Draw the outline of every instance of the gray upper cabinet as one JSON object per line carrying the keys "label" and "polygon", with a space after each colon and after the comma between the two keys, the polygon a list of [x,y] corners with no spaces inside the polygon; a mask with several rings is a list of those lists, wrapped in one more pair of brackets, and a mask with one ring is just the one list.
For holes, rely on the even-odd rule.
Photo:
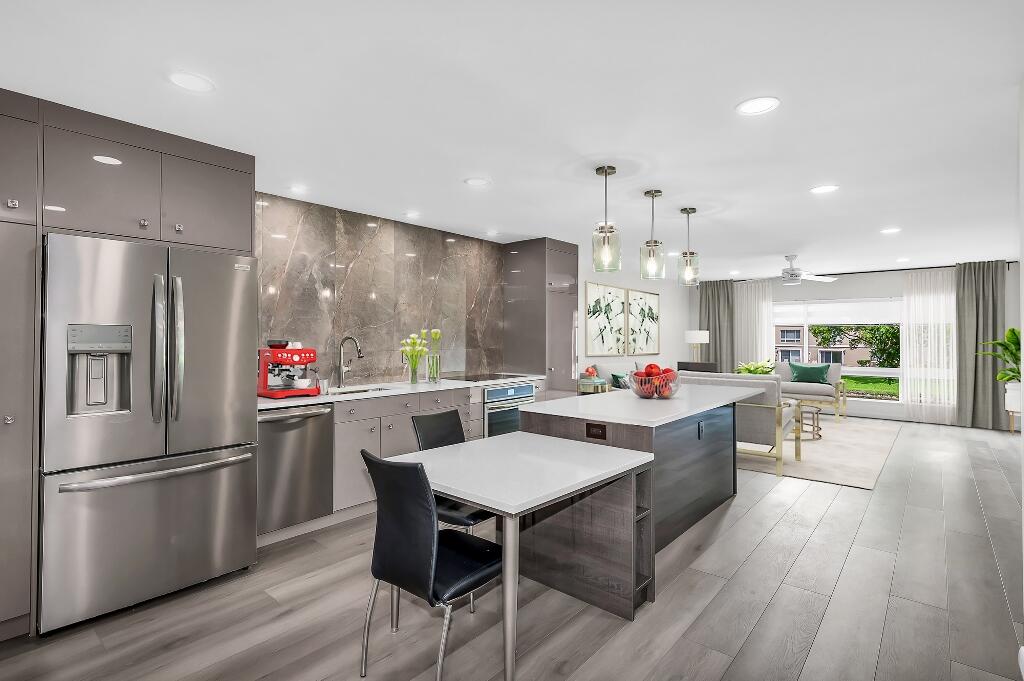
{"label": "gray upper cabinet", "polygon": [[160,235],[159,219],[160,207],[161,165],[159,153],[115,142],[46,126],[44,130],[44,151],[43,224],[48,227],[75,229],[103,234],[158,239]]}
{"label": "gray upper cabinet", "polygon": [[578,289],[577,279],[578,275],[578,257],[576,252],[569,252],[548,248],[546,252],[546,289],[550,292],[558,292],[576,294]]}
{"label": "gray upper cabinet", "polygon": [[165,241],[221,248],[245,252],[252,252],[253,188],[253,175],[166,154],[162,158],[162,185],[160,238]]}
{"label": "gray upper cabinet", "polygon": [[0,116],[0,190],[0,221],[14,222],[32,224],[36,224],[37,182],[37,134],[38,126],[34,123],[5,116]]}

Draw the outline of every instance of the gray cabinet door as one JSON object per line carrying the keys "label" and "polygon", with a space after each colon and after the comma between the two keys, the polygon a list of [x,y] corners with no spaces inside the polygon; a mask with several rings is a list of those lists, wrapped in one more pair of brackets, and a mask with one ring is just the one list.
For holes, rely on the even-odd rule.
{"label": "gray cabinet door", "polygon": [[547,365],[546,370],[547,388],[552,390],[575,391],[577,383],[576,320],[578,299],[575,294],[547,292],[546,346]]}
{"label": "gray cabinet door", "polygon": [[252,252],[252,225],[254,209],[252,175],[174,156],[164,155],[162,159],[161,238],[166,241],[222,248],[246,252]]}
{"label": "gray cabinet door", "polygon": [[155,152],[46,126],[43,133],[44,153],[43,204],[50,207],[43,210],[43,224],[49,227],[69,228],[104,234],[159,239],[160,183],[160,155]]}
{"label": "gray cabinet door", "polygon": [[337,511],[371,501],[375,499],[374,490],[360,452],[363,448],[372,454],[379,456],[381,441],[380,429],[381,423],[379,418],[368,419],[334,424],[334,510]]}
{"label": "gray cabinet door", "polygon": [[257,272],[254,258],[170,247],[169,266],[169,353],[169,407],[167,441],[168,454],[174,454],[254,442],[257,435],[257,399],[254,385],[257,372]]}
{"label": "gray cabinet door", "polygon": [[37,168],[37,124],[5,116],[0,116],[0,189],[0,220],[4,221],[31,224],[36,224]]}
{"label": "gray cabinet door", "polygon": [[546,287],[548,291],[576,294],[578,290],[578,254],[546,249]]}
{"label": "gray cabinet door", "polygon": [[0,547],[0,622],[29,613],[30,601],[32,453],[33,324],[36,234],[33,227],[18,224],[0,223],[0,315],[0,344],[8,358],[4,371],[4,389],[0,391]]}
{"label": "gray cabinet door", "polygon": [[381,457],[386,458],[412,452],[419,450],[418,443],[412,423],[412,415],[405,414],[381,418]]}

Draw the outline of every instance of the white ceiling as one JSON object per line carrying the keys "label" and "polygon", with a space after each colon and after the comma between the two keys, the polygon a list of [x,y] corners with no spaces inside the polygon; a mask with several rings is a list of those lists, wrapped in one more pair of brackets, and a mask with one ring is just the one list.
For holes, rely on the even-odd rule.
{"label": "white ceiling", "polygon": [[[786,253],[800,253],[799,265],[820,274],[1017,257],[1017,91],[1024,74],[1024,4],[1018,0],[982,0],[649,2],[434,0],[338,2],[108,0],[99,2],[4,1],[4,37],[0,44],[0,86],[255,154],[258,190],[287,195],[295,182],[308,186],[307,200],[392,218],[414,208],[423,214],[415,223],[480,236],[497,229],[499,242],[538,236],[584,241],[601,214],[602,185],[592,168],[606,162],[620,168],[610,182],[611,215],[624,231],[624,256],[636,259],[650,224],[644,188],[661,188],[657,233],[672,251],[684,245],[682,205],[695,205],[694,244],[704,258],[704,277],[777,275]],[[165,77],[176,68],[205,74],[218,85],[211,95],[190,94],[170,84]],[[763,117],[740,117],[732,109],[740,101],[760,94],[781,97],[782,107]],[[461,181],[475,175],[494,179],[490,188],[472,190]],[[839,192],[817,197],[806,190],[826,182],[841,185]],[[898,236],[882,237],[877,230],[892,224],[904,228]]]}

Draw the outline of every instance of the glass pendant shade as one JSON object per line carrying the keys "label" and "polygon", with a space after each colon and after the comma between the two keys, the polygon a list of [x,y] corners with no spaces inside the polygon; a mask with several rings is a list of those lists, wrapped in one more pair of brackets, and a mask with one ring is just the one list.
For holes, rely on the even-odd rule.
{"label": "glass pendant shade", "polygon": [[683,286],[697,286],[700,282],[699,277],[700,273],[699,266],[699,257],[697,253],[689,251],[680,254],[678,262],[678,283]]}
{"label": "glass pendant shade", "polygon": [[662,242],[657,240],[647,240],[641,248],[641,279],[664,279],[666,275],[666,271],[664,247]]}
{"label": "glass pendant shade", "polygon": [[594,272],[614,272],[621,270],[621,251],[620,238],[613,224],[599,223],[592,236],[593,268]]}

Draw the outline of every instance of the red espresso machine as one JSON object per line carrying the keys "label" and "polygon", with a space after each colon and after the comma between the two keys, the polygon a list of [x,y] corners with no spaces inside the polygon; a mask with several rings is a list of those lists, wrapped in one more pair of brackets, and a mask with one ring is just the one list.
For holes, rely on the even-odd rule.
{"label": "red espresso machine", "polygon": [[308,376],[308,366],[316,362],[317,356],[316,350],[312,348],[267,347],[259,349],[259,371],[257,395],[261,397],[274,398],[282,398],[302,396],[316,396],[321,393],[315,380]]}

